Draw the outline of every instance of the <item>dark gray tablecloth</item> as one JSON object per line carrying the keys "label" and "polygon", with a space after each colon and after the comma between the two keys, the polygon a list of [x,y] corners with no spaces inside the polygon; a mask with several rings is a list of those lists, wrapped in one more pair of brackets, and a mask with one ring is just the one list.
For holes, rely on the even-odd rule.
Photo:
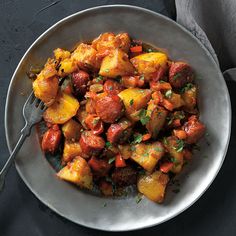
{"label": "dark gray tablecloth", "polygon": [[[39,1],[27,0],[22,1],[18,0],[0,0],[0,108],[0,148],[1,152],[0,165],[2,167],[8,156],[8,151],[6,146],[4,130],[4,108],[7,89],[11,76],[14,71],[17,64],[26,50],[37,37],[50,26],[60,19],[77,11],[98,5],[120,3],[138,5],[161,13],[175,19],[175,13],[174,0],[136,1],[113,1],[103,0],[99,1],[91,0],[86,1],[66,0],[57,1],[43,0]],[[228,153],[222,168],[216,179],[209,189],[198,202],[189,209],[177,217],[161,225],[147,229],[134,232],[122,233],[129,235],[157,235],[172,236],[179,235],[184,236],[194,235],[199,236],[210,235],[225,236],[236,235],[236,187],[233,180],[236,179],[236,173],[235,169],[236,163],[235,155],[236,151],[236,128],[234,123],[236,114],[233,109],[233,120],[232,135]],[[5,191],[0,194],[0,236],[6,236],[25,235],[23,236],[45,235],[49,236],[53,235],[108,235],[108,233],[92,230],[76,225],[62,218],[40,203],[27,188],[19,177],[14,167],[12,167],[7,178]],[[232,101],[232,107],[236,107],[236,99],[233,99],[236,93],[236,82],[227,81]],[[228,78],[235,76],[231,70],[226,76]],[[226,63],[226,69],[233,66]]]}

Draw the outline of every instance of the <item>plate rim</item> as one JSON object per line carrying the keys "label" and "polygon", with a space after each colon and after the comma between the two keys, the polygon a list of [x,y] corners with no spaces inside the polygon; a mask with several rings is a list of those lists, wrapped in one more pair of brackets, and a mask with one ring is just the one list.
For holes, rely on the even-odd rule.
{"label": "plate rim", "polygon": [[155,15],[168,21],[175,25],[190,36],[205,52],[210,59],[215,65],[215,67],[219,74],[226,89],[226,100],[229,105],[228,123],[227,125],[229,129],[228,130],[226,145],[219,165],[214,175],[205,188],[194,200],[184,207],[179,211],[172,215],[156,223],[150,224],[136,228],[131,226],[127,229],[115,230],[109,229],[99,228],[99,226],[93,226],[87,225],[83,223],[79,223],[73,219],[64,214],[58,210],[53,206],[45,201],[33,188],[21,172],[20,168],[14,163],[18,173],[26,185],[34,195],[37,198],[45,205],[53,211],[62,217],[76,224],[83,226],[87,228],[110,232],[121,232],[138,230],[147,228],[159,225],[172,219],[179,215],[189,208],[206,192],[213,182],[218,174],[222,166],[226,156],[228,149],[231,135],[232,123],[232,109],[230,97],[228,89],[222,73],[219,67],[214,59],[210,53],[198,38],[197,38],[189,31],[177,22],[166,16],[146,8],[140,7],[135,5],[121,4],[112,4],[108,5],[101,5],[85,9],[74,13],[63,18],[55,23],[46,30],[40,35],[37,38],[30,46],[26,51],[19,62],[12,76],[8,87],[5,105],[4,125],[5,129],[5,135],[8,149],[10,154],[12,151],[10,144],[7,121],[8,119],[8,108],[10,94],[11,90],[14,80],[16,74],[23,61],[32,48],[49,32],[54,28],[72,18],[78,15],[103,8],[121,8],[134,9],[142,11],[151,14]]}

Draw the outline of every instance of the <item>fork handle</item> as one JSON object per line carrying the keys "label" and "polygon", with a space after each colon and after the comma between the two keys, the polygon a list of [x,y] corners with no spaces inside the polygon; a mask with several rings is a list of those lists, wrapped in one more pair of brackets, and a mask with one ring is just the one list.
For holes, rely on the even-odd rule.
{"label": "fork handle", "polygon": [[2,169],[0,173],[0,192],[1,192],[4,186],[5,181],[5,177],[10,167],[14,160],[16,155],[20,149],[27,136],[29,135],[30,131],[27,127],[26,127],[22,129],[20,138],[19,139],[10,156]]}

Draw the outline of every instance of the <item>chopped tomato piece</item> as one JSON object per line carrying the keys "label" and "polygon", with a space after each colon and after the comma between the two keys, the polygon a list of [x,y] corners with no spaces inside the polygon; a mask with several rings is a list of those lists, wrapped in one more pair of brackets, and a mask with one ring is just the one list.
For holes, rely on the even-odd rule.
{"label": "chopped tomato piece", "polygon": [[134,46],[130,48],[130,51],[134,53],[135,52],[139,53],[142,52],[142,46]]}
{"label": "chopped tomato piece", "polygon": [[165,173],[168,173],[172,168],[174,164],[171,162],[165,162],[160,165],[160,170]]}
{"label": "chopped tomato piece", "polygon": [[115,165],[117,168],[121,167],[125,167],[126,165],[125,161],[121,155],[120,153],[116,155],[115,161]]}

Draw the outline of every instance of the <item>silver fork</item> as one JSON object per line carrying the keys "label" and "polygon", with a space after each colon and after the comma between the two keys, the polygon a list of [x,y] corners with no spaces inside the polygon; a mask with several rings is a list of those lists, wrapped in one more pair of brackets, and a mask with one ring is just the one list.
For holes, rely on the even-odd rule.
{"label": "silver fork", "polygon": [[4,166],[0,172],[0,191],[4,188],[5,177],[12,163],[25,140],[30,134],[31,132],[31,128],[36,124],[41,121],[44,110],[45,111],[46,107],[42,101],[36,98],[33,92],[31,92],[31,93],[27,99],[23,107],[23,116],[25,121],[25,125],[23,129],[21,130],[21,134],[19,139],[10,156]]}

